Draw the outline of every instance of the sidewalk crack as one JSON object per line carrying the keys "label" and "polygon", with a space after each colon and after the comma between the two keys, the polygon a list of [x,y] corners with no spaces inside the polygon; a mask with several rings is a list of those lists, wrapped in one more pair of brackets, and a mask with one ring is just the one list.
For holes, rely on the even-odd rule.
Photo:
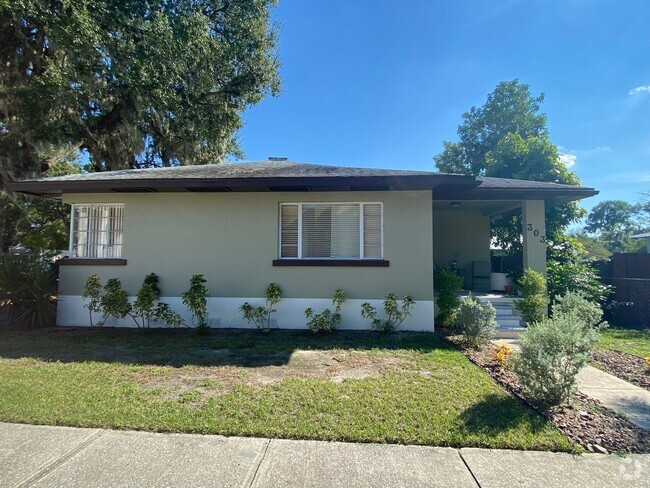
{"label": "sidewalk crack", "polygon": [[268,439],[264,447],[264,449],[261,457],[259,462],[256,467],[253,476],[249,485],[247,487],[252,488],[257,480],[258,475],[260,470],[260,468],[265,458],[270,445],[272,441],[272,439]]}
{"label": "sidewalk crack", "polygon": [[462,454],[461,449],[457,449],[460,458],[475,482],[477,487],[481,488],[481,485],[466,460]]}
{"label": "sidewalk crack", "polygon": [[77,446],[41,469],[26,479],[18,483],[15,488],[22,488],[27,487],[46,476],[47,475],[94,442],[104,435],[108,431],[104,430],[100,430],[90,435]]}

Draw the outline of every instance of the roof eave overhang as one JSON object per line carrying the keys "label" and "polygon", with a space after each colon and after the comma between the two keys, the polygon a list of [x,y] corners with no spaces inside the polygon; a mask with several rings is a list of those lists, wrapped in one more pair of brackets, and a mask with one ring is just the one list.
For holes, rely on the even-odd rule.
{"label": "roof eave overhang", "polygon": [[356,176],[280,177],[192,179],[185,178],[153,179],[122,179],[53,181],[43,180],[37,181],[31,180],[9,183],[6,188],[10,191],[40,196],[59,197],[65,193],[158,192],[186,191],[191,192],[230,192],[307,191],[402,191],[425,190],[432,191],[433,200],[512,200],[543,200],[553,204],[561,204],[586,198],[599,194],[595,189],[582,187],[568,188],[564,187],[532,188],[483,188],[474,176],[458,175],[432,174],[428,175]]}
{"label": "roof eave overhang", "polygon": [[599,192],[592,188],[577,187],[573,188],[542,188],[492,189],[478,188],[465,191],[453,189],[441,189],[433,192],[433,200],[458,201],[468,200],[479,201],[483,200],[490,201],[509,201],[532,200],[542,200],[552,204],[563,204],[568,203],[597,195]]}

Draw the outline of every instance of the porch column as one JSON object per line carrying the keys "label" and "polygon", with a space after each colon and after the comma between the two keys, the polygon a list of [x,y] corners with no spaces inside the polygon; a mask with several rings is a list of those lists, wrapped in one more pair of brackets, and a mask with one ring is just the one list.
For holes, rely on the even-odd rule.
{"label": "porch column", "polygon": [[525,200],[522,206],[523,262],[524,268],[530,268],[546,276],[546,242],[545,219],[545,202],[542,200]]}

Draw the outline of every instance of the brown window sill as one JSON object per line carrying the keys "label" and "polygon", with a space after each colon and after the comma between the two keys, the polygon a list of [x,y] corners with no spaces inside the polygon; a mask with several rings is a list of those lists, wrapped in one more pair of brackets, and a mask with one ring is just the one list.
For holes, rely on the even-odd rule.
{"label": "brown window sill", "polygon": [[376,259],[377,260],[355,260],[351,259],[347,260],[333,259],[277,259],[273,261],[273,266],[311,267],[389,267],[389,261]]}
{"label": "brown window sill", "polygon": [[61,265],[96,266],[123,266],[127,264],[127,260],[122,258],[62,258],[57,261],[56,264]]}

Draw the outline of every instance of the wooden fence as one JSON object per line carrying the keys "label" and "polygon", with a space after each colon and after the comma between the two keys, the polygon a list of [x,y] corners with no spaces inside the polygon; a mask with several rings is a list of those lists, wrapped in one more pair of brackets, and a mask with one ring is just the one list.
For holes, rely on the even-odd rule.
{"label": "wooden fence", "polygon": [[639,326],[650,327],[650,254],[625,254],[617,253],[612,256],[610,261],[603,271],[603,282],[614,286],[613,306],[609,319],[616,325],[629,326]]}

